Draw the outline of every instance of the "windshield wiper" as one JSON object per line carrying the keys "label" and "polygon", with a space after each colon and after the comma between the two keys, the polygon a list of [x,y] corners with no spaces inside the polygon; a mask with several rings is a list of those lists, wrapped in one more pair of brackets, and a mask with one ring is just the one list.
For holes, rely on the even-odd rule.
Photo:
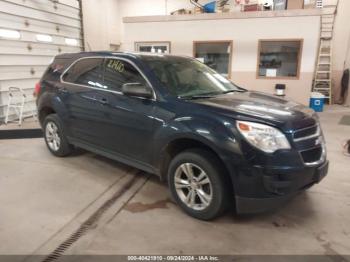
{"label": "windshield wiper", "polygon": [[179,96],[180,99],[184,99],[188,100],[199,99],[211,98],[215,96],[211,95],[191,95],[189,96]]}
{"label": "windshield wiper", "polygon": [[242,90],[236,89],[238,90],[235,89],[231,90],[224,91],[220,94],[226,94],[236,92],[243,92],[246,90]]}
{"label": "windshield wiper", "polygon": [[201,93],[192,95],[188,95],[178,96],[178,98],[183,99],[190,99],[188,100],[195,99],[200,99],[211,98],[220,94],[221,93],[213,92],[204,92],[206,93]]}
{"label": "windshield wiper", "polygon": [[186,99],[190,100],[195,99],[200,99],[211,98],[216,96],[233,92],[243,92],[246,90],[234,89],[232,90],[228,90],[220,92],[212,92],[195,95],[179,96],[177,96],[181,99]]}

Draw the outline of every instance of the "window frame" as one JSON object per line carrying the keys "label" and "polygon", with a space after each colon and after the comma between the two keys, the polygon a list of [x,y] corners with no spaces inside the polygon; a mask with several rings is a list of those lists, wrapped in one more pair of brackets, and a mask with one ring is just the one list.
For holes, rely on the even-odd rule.
{"label": "window frame", "polygon": [[193,53],[192,55],[195,60],[197,58],[195,57],[196,51],[196,44],[216,44],[225,43],[229,43],[230,49],[228,69],[229,69],[228,76],[229,79],[231,79],[232,73],[232,66],[233,48],[233,40],[202,40],[198,41],[197,40],[193,41]]}
{"label": "window frame", "polygon": [[134,44],[134,48],[135,52],[141,52],[143,51],[139,51],[137,47],[141,45],[145,45],[160,44],[168,45],[168,53],[161,53],[164,54],[171,54],[171,41],[135,41]]}
{"label": "window frame", "polygon": [[[83,60],[84,57],[83,57],[76,60],[65,69],[60,76],[60,79],[61,83],[64,83],[78,86],[82,86],[94,88],[93,86],[88,86],[90,85],[76,83],[69,81],[67,81],[63,79],[64,77],[68,72],[70,70],[79,62]],[[101,78],[102,82],[104,77],[103,75],[104,71],[103,72],[104,67],[103,69],[104,58],[102,57],[94,56],[96,57],[87,57],[86,58],[91,59],[101,59],[102,61],[100,65],[101,74],[102,80]],[[95,88],[98,89],[100,88]]]}
{"label": "window frame", "polygon": [[[109,58],[111,57],[106,57],[103,59],[102,68],[103,83],[105,86],[105,77],[106,71],[107,65],[106,67],[107,60],[111,60],[111,59],[115,60],[119,60],[124,61],[128,63],[128,61],[121,59],[118,57]],[[129,62],[129,65],[135,69],[149,86],[151,87],[150,83],[146,77],[138,69],[135,65]],[[107,90],[114,91],[121,94],[123,93],[112,88],[108,88],[104,90]],[[122,88],[121,86],[120,90]],[[152,89],[153,91],[153,88]]]}
{"label": "window frame", "polygon": [[152,84],[146,76],[141,70],[134,62],[129,59],[123,57],[113,56],[88,56],[86,57],[81,57],[77,59],[64,70],[60,77],[60,83],[72,85],[77,86],[84,87],[96,90],[105,91],[103,92],[108,92],[120,95],[125,95],[123,93],[115,90],[106,89],[98,88],[82,84],[78,84],[70,82],[67,82],[63,80],[64,75],[79,61],[80,61],[84,59],[103,58],[102,66],[103,64],[102,71],[102,76],[104,80],[104,60],[109,59],[118,59],[127,62],[137,70],[145,80],[151,89],[153,94],[153,98],[145,98],[139,97],[140,99],[144,99],[156,101],[157,99],[157,95]]}
{"label": "window frame", "polygon": [[[285,38],[281,39],[259,39],[258,42],[256,70],[256,79],[280,80],[298,80],[300,79],[300,75],[302,56],[304,40],[303,38],[294,38],[292,39],[288,38]],[[260,67],[259,68],[260,60],[261,45],[263,41],[268,42],[286,42],[297,41],[300,43],[300,47],[298,56],[297,67],[297,75],[295,76],[278,76],[274,77],[262,76],[259,75]]]}

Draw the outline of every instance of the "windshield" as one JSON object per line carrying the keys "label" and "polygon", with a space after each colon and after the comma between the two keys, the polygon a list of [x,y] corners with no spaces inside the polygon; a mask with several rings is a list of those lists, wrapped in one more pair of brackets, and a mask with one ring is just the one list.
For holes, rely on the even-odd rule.
{"label": "windshield", "polygon": [[152,70],[158,79],[170,93],[181,98],[192,98],[198,96],[211,96],[238,91],[244,91],[244,89],[239,88],[226,78],[202,63],[194,59],[181,57],[163,56],[158,57],[156,56],[146,56],[142,58]]}

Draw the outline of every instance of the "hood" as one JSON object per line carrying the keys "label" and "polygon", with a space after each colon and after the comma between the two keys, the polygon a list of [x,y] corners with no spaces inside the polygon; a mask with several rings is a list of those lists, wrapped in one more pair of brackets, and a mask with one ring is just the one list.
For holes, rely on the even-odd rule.
{"label": "hood", "polygon": [[214,109],[221,109],[225,115],[229,115],[237,119],[243,119],[251,121],[255,120],[261,122],[274,125],[286,130],[303,128],[308,126],[315,125],[317,117],[313,110],[305,106],[295,102],[279,98],[274,96],[259,92],[235,92],[203,100],[193,100],[193,102],[208,106]]}

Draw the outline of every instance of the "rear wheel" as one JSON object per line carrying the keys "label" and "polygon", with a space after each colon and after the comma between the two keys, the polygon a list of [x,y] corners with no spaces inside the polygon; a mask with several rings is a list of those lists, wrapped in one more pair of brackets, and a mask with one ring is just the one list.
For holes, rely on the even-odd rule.
{"label": "rear wheel", "polygon": [[170,163],[168,174],[168,182],[173,197],[183,210],[190,215],[196,218],[204,220],[210,220],[218,216],[224,211],[226,210],[228,201],[228,191],[224,182],[224,178],[225,173],[215,155],[207,151],[198,149],[194,149],[179,154]]}
{"label": "rear wheel", "polygon": [[64,133],[63,127],[61,121],[57,115],[55,114],[50,114],[45,118],[43,126],[44,130],[44,136],[46,144],[51,153],[57,156],[63,157],[68,155],[72,152],[73,148],[68,142],[68,141]]}

